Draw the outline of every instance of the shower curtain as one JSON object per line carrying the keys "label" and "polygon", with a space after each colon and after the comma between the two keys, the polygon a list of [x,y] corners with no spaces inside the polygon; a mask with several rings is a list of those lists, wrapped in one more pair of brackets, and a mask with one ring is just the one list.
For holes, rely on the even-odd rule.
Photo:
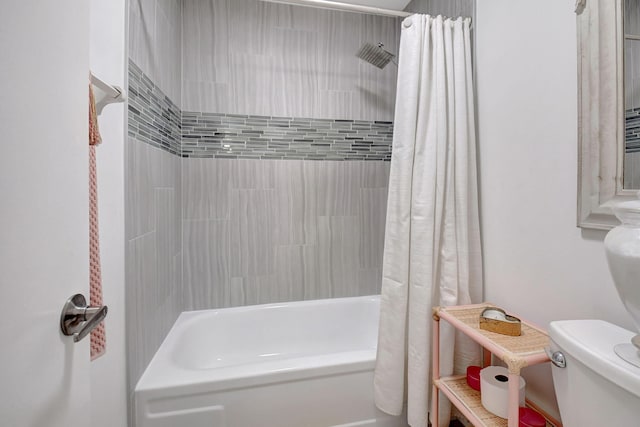
{"label": "shower curtain", "polygon": [[[403,21],[400,47],[398,81],[385,237],[380,323],[377,362],[375,372],[375,401],[381,410],[394,415],[402,413],[405,402],[409,424],[413,427],[427,426],[430,401],[430,387],[432,306],[446,306],[479,302],[482,297],[482,275],[475,148],[476,144],[469,18],[453,20],[414,14]],[[462,367],[479,360],[479,350],[476,345],[456,336],[455,331],[442,321],[440,362],[442,375],[452,374],[454,370],[454,348],[456,365]],[[441,426],[447,426],[450,405],[446,399],[440,399]]]}

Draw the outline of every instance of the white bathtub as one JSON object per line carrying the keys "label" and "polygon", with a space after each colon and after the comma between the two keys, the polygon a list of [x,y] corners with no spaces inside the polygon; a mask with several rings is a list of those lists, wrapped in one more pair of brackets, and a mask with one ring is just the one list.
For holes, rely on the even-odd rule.
{"label": "white bathtub", "polygon": [[373,400],[373,371],[375,363],[379,306],[379,296],[372,296],[274,304],[189,312],[181,314],[139,381],[135,389],[135,411],[136,427],[294,427],[365,426],[406,427],[406,422],[400,417],[392,417],[376,409]]}

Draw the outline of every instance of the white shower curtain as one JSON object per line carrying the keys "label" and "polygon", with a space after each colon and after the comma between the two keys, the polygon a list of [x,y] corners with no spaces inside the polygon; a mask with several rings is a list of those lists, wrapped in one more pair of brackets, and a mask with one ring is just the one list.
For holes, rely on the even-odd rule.
{"label": "white shower curtain", "polygon": [[[427,426],[430,401],[430,387],[432,306],[446,306],[479,302],[482,297],[482,281],[475,144],[476,144],[470,38],[470,19],[445,20],[424,15],[414,15],[405,19],[402,25],[396,105],[384,251],[383,274],[378,352],[375,374],[375,401],[380,410],[396,415],[401,413],[406,401],[409,424],[413,427]],[[456,365],[462,367],[469,363],[478,361],[479,353],[477,346],[456,337],[452,328],[442,321],[441,338],[441,374],[446,375],[454,372],[454,347],[456,351]],[[441,426],[448,425],[449,403],[441,398]]]}

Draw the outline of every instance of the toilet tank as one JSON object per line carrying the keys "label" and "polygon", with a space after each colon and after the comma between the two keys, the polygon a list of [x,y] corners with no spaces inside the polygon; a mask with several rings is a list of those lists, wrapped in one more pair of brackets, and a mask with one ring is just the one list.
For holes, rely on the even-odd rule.
{"label": "toilet tank", "polygon": [[609,323],[599,320],[571,320],[567,321],[555,321],[550,323],[551,352],[561,351],[565,355],[566,367],[562,368],[552,365],[553,380],[564,427],[636,426],[640,426],[640,369],[617,356],[614,351],[614,346],[621,343],[629,343],[634,333]]}

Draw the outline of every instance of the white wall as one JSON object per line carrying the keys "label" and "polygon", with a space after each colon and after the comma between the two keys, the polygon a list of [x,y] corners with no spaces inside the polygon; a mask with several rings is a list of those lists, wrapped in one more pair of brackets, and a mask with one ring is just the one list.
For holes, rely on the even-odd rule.
{"label": "white wall", "polygon": [[[554,319],[600,318],[631,329],[631,321],[618,298],[607,268],[602,241],[604,233],[576,229],[577,163],[577,106],[576,21],[573,0],[477,0],[477,74],[481,207],[484,255],[486,299],[506,308],[545,327]],[[528,368],[528,393],[548,408],[554,408],[550,367],[539,369]]]}
{"label": "white wall", "polygon": [[46,426],[65,427],[77,419],[87,419],[89,399],[89,339],[74,343],[72,338],[63,336],[59,327],[61,306],[72,294],[89,291],[88,210],[88,118],[87,88],[89,8],[85,2],[70,0],[55,1],[28,0],[15,2],[0,1],[0,94],[0,138],[3,142],[0,163],[0,310],[2,317],[0,328],[0,425],[16,427]]}
{"label": "white wall", "polygon": [[[104,303],[110,307],[106,321],[107,347],[106,354],[91,363],[91,426],[98,427],[126,426],[126,386],[124,274],[124,160],[125,104],[113,104],[106,107],[99,117],[99,126],[103,142],[97,149],[97,154],[100,242]],[[114,0],[108,1],[92,0],[90,20],[90,67],[95,74],[107,82],[124,88],[126,83],[125,57],[126,0]]]}

